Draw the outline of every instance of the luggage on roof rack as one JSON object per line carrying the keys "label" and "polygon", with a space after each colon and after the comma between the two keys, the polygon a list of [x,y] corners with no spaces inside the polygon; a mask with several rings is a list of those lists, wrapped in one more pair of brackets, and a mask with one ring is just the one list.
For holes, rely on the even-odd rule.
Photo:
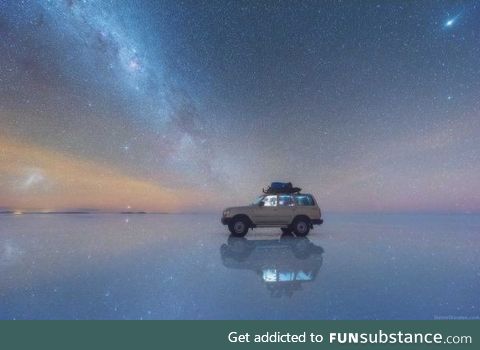
{"label": "luggage on roof rack", "polygon": [[292,193],[297,193],[301,191],[301,188],[297,187],[293,187],[292,183],[290,182],[286,183],[280,182],[272,182],[270,186],[266,189],[263,189],[263,193],[268,194],[272,194],[287,193],[291,194]]}

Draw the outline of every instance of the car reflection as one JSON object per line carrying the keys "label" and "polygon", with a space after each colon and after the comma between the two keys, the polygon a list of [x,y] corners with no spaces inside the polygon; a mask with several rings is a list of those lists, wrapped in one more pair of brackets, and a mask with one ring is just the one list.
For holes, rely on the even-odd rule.
{"label": "car reflection", "polygon": [[237,269],[252,270],[263,280],[272,297],[292,296],[294,292],[302,289],[302,284],[314,281],[321,267],[323,260],[322,254],[324,253],[323,248],[314,244],[307,237],[295,237],[291,235],[283,235],[280,239],[268,240],[249,240],[245,238],[229,237],[227,243],[222,244],[220,250],[222,261],[224,266],[231,269]]}

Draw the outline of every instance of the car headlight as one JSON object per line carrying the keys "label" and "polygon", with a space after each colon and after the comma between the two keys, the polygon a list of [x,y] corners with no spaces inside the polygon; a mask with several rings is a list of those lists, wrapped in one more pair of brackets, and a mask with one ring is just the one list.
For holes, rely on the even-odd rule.
{"label": "car headlight", "polygon": [[228,217],[230,214],[230,210],[224,210],[223,212],[223,216],[226,217]]}

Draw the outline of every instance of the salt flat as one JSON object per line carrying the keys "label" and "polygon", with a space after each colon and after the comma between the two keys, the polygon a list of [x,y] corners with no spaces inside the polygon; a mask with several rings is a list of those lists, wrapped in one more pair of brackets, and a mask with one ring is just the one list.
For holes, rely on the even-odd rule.
{"label": "salt flat", "polygon": [[219,221],[219,216],[207,214],[185,215],[152,214],[146,215],[108,214],[0,215],[0,319],[397,319],[476,318],[480,316],[480,215],[441,215],[327,214],[324,225],[315,228],[306,239],[281,236],[277,229],[251,230],[244,240],[231,238]]}

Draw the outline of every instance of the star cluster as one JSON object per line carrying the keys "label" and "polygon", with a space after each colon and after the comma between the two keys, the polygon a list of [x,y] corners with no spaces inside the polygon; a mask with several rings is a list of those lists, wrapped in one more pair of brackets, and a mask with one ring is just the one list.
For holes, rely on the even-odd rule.
{"label": "star cluster", "polygon": [[248,1],[53,1],[3,2],[0,7],[0,207],[19,209],[57,209],[90,208],[105,210],[216,210],[226,205],[249,202],[269,181],[291,181],[316,195],[326,210],[351,211],[413,211],[478,212],[480,208],[480,141],[480,8],[476,1],[401,2],[309,1],[262,2]]}

